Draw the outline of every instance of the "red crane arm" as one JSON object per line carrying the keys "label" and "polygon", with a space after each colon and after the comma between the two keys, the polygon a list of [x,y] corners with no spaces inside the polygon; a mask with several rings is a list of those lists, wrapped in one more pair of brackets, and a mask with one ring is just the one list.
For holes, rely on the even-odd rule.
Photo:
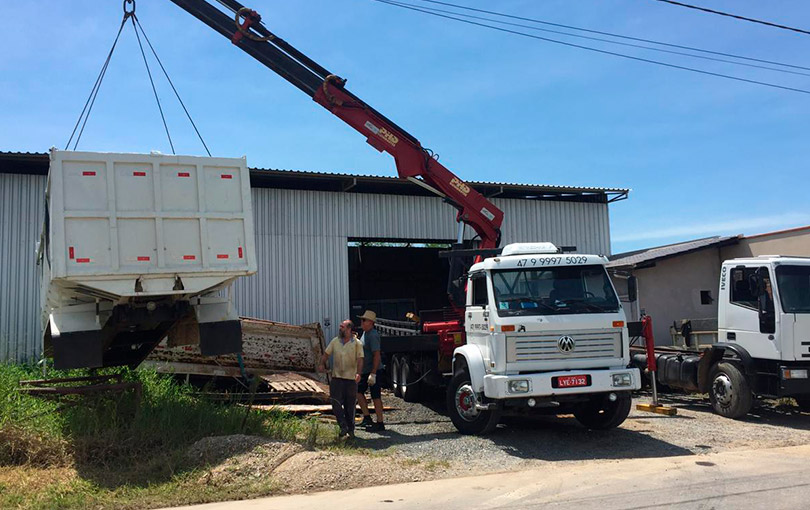
{"label": "red crane arm", "polygon": [[491,202],[435,159],[431,155],[418,141],[406,133],[402,133],[398,127],[383,117],[376,115],[375,111],[343,89],[343,80],[330,75],[316,93],[313,99],[366,137],[368,143],[379,151],[388,153],[394,157],[398,173],[401,178],[413,180],[419,178],[433,191],[441,195],[458,210],[457,219],[471,226],[479,236],[481,241],[481,249],[496,248],[500,241],[500,229],[503,219],[503,212]]}
{"label": "red crane arm", "polygon": [[204,0],[170,0],[230,40],[244,51],[294,85],[367,138],[367,142],[378,150],[387,152],[394,157],[399,176],[417,183],[442,196],[458,210],[457,220],[471,226],[481,239],[481,249],[496,248],[499,244],[503,212],[487,199],[433,158],[431,152],[425,149],[416,138],[345,89],[345,81],[334,75],[263,26],[259,15],[234,0],[217,0],[231,12],[230,16]]}

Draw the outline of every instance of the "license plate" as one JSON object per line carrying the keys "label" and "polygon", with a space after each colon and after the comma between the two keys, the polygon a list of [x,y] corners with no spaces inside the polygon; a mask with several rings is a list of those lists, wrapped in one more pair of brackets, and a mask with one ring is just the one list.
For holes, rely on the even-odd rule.
{"label": "license plate", "polygon": [[552,388],[563,388],[591,386],[591,380],[590,375],[573,375],[571,376],[560,376],[552,378]]}

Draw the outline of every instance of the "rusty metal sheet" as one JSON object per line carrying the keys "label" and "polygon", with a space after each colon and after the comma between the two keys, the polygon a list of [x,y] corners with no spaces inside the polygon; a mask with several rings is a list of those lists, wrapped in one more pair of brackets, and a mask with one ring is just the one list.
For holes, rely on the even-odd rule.
{"label": "rusty metal sheet", "polygon": [[[300,326],[252,318],[241,318],[242,332],[242,358],[247,373],[260,375],[281,372],[293,372],[304,373],[321,381],[325,381],[325,375],[317,372],[317,366],[325,348],[324,336],[319,322]],[[162,372],[184,373],[206,375],[238,375],[239,365],[237,356],[233,354],[208,357],[201,354],[198,345],[189,345],[168,347],[165,338],[148,357],[144,365],[156,368]]]}

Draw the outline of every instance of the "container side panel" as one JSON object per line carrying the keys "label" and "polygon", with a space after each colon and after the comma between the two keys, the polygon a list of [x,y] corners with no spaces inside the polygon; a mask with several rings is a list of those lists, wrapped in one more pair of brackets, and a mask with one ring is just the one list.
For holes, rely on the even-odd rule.
{"label": "container side panel", "polygon": [[199,209],[197,174],[196,166],[182,165],[162,164],[160,167],[160,174],[162,205],[164,211],[198,211]]}
{"label": "container side panel", "polygon": [[118,219],[119,265],[122,270],[137,273],[144,268],[157,267],[156,225],[154,219]]}
{"label": "container side panel", "polygon": [[185,269],[202,267],[202,251],[200,233],[200,222],[196,219],[163,219],[163,228],[165,256],[167,268]]}
{"label": "container side panel", "polygon": [[102,162],[81,162],[65,161],[62,165],[64,188],[64,206],[67,211],[104,211],[108,209],[107,181],[106,164]]}
{"label": "container side panel", "polygon": [[241,175],[240,169],[236,168],[222,167],[215,167],[205,166],[203,170],[205,175],[206,210],[209,212],[230,212],[237,213],[242,212],[242,198]]}
{"label": "container side panel", "polygon": [[67,261],[68,274],[95,273],[111,272],[110,263],[110,224],[108,219],[96,218],[67,218],[65,222],[66,252],[64,256]]}
{"label": "container side panel", "polygon": [[209,219],[207,222],[209,249],[208,256],[209,263],[212,267],[233,266],[246,265],[245,250],[244,221],[240,220],[219,220]]}
{"label": "container side panel", "polygon": [[154,200],[154,179],[152,165],[147,163],[114,163],[115,175],[116,207],[118,211],[153,211],[155,207]]}

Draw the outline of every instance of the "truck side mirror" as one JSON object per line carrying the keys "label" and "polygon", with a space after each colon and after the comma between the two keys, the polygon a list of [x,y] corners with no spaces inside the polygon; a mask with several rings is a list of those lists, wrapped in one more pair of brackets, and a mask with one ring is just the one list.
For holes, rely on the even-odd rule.
{"label": "truck side mirror", "polygon": [[637,301],[638,297],[638,288],[637,279],[634,275],[627,278],[627,289],[628,301],[633,302]]}

